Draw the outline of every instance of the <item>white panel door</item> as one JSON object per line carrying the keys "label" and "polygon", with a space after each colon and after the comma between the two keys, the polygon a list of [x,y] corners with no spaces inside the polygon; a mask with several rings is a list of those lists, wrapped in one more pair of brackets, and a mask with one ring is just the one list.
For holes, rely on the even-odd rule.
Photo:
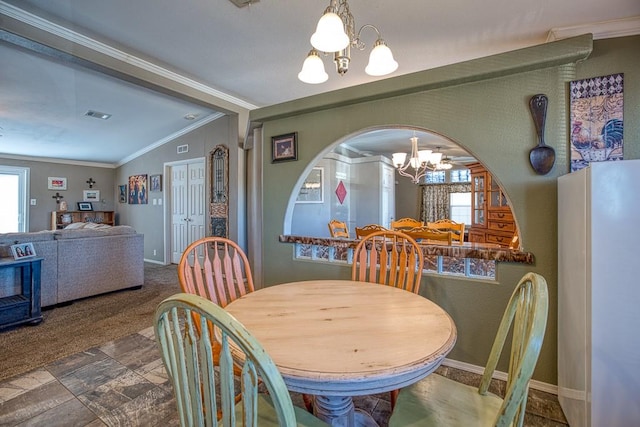
{"label": "white panel door", "polygon": [[179,165],[171,166],[171,263],[178,263],[185,248],[192,242],[205,236],[206,201],[205,196],[205,165],[203,161]]}

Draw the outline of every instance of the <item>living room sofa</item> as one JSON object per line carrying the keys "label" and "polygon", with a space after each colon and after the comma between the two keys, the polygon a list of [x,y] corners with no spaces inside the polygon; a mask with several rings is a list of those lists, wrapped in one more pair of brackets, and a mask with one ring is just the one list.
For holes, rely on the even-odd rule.
{"label": "living room sofa", "polygon": [[[37,256],[43,258],[41,280],[41,306],[45,307],[68,302],[78,299],[117,290],[142,286],[144,279],[144,266],[143,255],[144,235],[137,233],[132,227],[126,226],[78,228],[36,232],[0,234],[0,256],[5,257],[11,256],[10,246],[14,244],[32,242]],[[12,291],[6,287],[15,286],[16,279],[13,270],[4,269],[0,273],[0,297]]]}

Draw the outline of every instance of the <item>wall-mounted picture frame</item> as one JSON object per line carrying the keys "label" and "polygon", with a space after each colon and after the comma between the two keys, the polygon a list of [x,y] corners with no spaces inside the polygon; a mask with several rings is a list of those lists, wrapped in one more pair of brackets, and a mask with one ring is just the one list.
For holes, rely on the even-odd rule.
{"label": "wall-mounted picture frame", "polygon": [[98,190],[83,190],[83,201],[88,202],[92,202],[99,201],[100,199],[100,191]]}
{"label": "wall-mounted picture frame", "polygon": [[120,185],[118,186],[119,198],[119,202],[122,203],[127,203],[127,185]]}
{"label": "wall-mounted picture frame", "polygon": [[128,204],[148,204],[147,184],[148,174],[140,174],[138,175],[133,175],[129,177],[128,190]]}
{"label": "wall-mounted picture frame", "polygon": [[78,210],[81,211],[93,211],[93,207],[91,202],[78,202]]}
{"label": "wall-mounted picture frame", "polygon": [[309,173],[302,185],[297,196],[296,203],[323,203],[324,168],[320,167],[314,167]]}
{"label": "wall-mounted picture frame", "polygon": [[51,190],[67,190],[67,178],[65,177],[48,177],[48,189]]}
{"label": "wall-mounted picture frame", "polygon": [[150,191],[153,192],[158,192],[162,191],[162,175],[158,174],[156,175],[150,175],[149,180],[150,178]]}
{"label": "wall-mounted picture frame", "polygon": [[34,257],[36,256],[36,252],[32,242],[22,243],[11,245],[11,251],[15,261],[17,260]]}
{"label": "wall-mounted picture frame", "polygon": [[292,133],[272,137],[272,163],[287,161],[297,160],[297,131]]}

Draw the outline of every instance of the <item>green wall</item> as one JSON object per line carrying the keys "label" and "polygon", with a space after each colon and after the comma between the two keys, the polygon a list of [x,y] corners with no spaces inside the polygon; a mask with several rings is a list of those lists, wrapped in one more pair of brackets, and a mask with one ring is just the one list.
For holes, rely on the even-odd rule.
{"label": "green wall", "polygon": [[[637,118],[640,92],[640,36],[592,42],[590,34],[576,38],[386,80],[253,111],[250,117],[254,123],[262,123],[264,152],[270,153],[271,136],[298,131],[299,161],[271,164],[269,154],[263,157],[263,184],[261,192],[263,223],[262,250],[264,255],[262,272],[265,286],[295,280],[326,278],[349,278],[349,267],[292,260],[293,245],[278,242],[278,237],[283,231],[285,212],[296,182],[306,167],[337,141],[372,127],[397,125],[414,126],[442,134],[458,143],[485,165],[505,190],[518,223],[523,249],[535,254],[535,264],[498,263],[496,282],[427,276],[423,279],[422,294],[445,308],[455,320],[458,330],[458,342],[448,358],[484,367],[500,319],[514,286],[522,275],[528,271],[540,273],[547,279],[550,293],[550,307],[547,331],[534,379],[551,384],[557,384],[557,281],[556,178],[568,172],[568,82],[574,79],[621,72],[625,73],[625,159],[640,157],[637,146],[640,132]],[[540,92],[549,97],[546,142],[556,149],[556,165],[547,176],[536,175],[529,164],[529,152],[538,142],[528,106],[529,99]],[[508,361],[503,357],[498,369],[506,371]],[[249,236],[249,244],[260,236]]]}

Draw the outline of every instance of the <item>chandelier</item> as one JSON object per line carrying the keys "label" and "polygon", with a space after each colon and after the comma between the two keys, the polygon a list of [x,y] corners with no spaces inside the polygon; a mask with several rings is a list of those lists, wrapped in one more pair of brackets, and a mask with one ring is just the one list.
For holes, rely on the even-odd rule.
{"label": "chandelier", "polygon": [[448,158],[442,159],[442,154],[437,146],[437,151],[427,150],[418,150],[418,139],[415,135],[410,138],[411,142],[411,154],[407,161],[407,153],[399,152],[392,154],[392,161],[397,170],[400,175],[410,178],[414,184],[418,184],[421,178],[431,171],[451,169],[452,165]]}
{"label": "chandelier", "polygon": [[337,72],[342,76],[349,70],[351,46],[364,51],[365,45],[360,38],[361,32],[366,28],[371,28],[377,33],[377,39],[370,54],[369,62],[364,72],[373,76],[381,76],[389,74],[397,69],[398,64],[394,59],[391,51],[381,37],[378,29],[369,23],[363,26],[355,33],[355,20],[349,9],[348,0],[331,0],[323,15],[318,22],[316,31],[311,37],[310,41],[313,47],[304,62],[298,77],[303,82],[313,84],[323,83],[328,79],[328,75],[325,71],[323,62],[318,52],[333,53]]}

